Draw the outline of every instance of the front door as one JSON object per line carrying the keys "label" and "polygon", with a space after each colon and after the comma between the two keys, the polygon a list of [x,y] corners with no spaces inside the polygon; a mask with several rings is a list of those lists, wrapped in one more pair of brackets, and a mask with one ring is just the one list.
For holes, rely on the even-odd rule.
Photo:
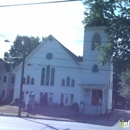
{"label": "front door", "polygon": [[92,96],[91,101],[91,105],[99,105],[99,99],[103,100],[102,99],[102,90],[92,90]]}

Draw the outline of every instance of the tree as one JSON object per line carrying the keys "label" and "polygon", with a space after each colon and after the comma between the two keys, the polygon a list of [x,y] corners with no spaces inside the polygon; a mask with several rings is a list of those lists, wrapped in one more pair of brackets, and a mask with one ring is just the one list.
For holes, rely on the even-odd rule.
{"label": "tree", "polygon": [[120,82],[119,83],[121,87],[120,88],[118,91],[119,95],[123,97],[130,103],[130,69],[127,69],[127,71],[120,73],[122,74],[118,77],[120,78]]}
{"label": "tree", "polygon": [[[9,51],[10,52],[5,52],[4,56],[4,60],[7,62],[11,62],[15,63],[13,64],[14,66],[17,65],[22,61],[23,53],[25,54],[25,57],[31,53],[40,43],[45,39],[43,38],[42,37],[42,41],[41,41],[39,37],[34,38],[36,37],[21,36],[18,35],[15,40],[13,45],[11,47]],[[24,45],[21,43],[24,42]]]}
{"label": "tree", "polygon": [[84,13],[86,17],[84,19],[83,24],[86,26],[105,26],[107,22],[105,18],[104,17],[103,11],[105,2],[102,0],[84,0],[84,2],[83,2],[86,7],[86,9]]}

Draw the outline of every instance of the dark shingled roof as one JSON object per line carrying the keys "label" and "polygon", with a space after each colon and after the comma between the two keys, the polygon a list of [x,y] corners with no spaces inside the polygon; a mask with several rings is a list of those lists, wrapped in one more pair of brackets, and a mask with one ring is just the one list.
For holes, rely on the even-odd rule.
{"label": "dark shingled roof", "polygon": [[7,63],[0,58],[0,64],[1,62],[4,66],[7,72],[11,71],[10,70],[10,65],[11,64]]}

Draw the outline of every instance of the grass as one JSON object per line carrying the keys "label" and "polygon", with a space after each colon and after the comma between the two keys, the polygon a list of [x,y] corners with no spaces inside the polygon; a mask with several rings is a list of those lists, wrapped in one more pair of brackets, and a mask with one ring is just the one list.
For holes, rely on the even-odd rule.
{"label": "grass", "polygon": [[[78,113],[74,111],[74,110],[69,107],[64,107],[56,106],[50,105],[52,106],[47,106],[37,105],[39,104],[35,105],[34,109],[31,109],[27,111],[23,109],[22,110],[21,115],[24,116],[28,115],[28,112],[30,116],[37,117],[46,117],[44,116],[49,117],[57,117],[64,118],[68,116],[72,115],[76,113]],[[0,112],[2,115],[6,114],[10,114],[9,115],[11,114],[16,115],[18,114],[18,108],[20,107],[13,105],[3,105],[1,106],[0,107]]]}

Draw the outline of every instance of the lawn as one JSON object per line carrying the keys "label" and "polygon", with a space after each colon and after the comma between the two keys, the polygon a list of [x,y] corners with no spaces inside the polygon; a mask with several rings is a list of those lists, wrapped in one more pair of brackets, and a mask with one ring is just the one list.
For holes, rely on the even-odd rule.
{"label": "lawn", "polygon": [[[34,109],[31,109],[27,111],[23,109],[22,110],[21,115],[24,116],[28,115],[29,112],[29,116],[37,117],[41,117],[40,118],[47,116],[45,117],[57,117],[64,118],[68,116],[76,114],[77,112],[69,106],[70,107],[64,107],[49,105],[50,106],[37,105],[39,104],[35,105]],[[3,115],[14,115],[14,116],[18,114],[18,108],[20,107],[13,105],[4,105],[0,106],[0,114]]]}

